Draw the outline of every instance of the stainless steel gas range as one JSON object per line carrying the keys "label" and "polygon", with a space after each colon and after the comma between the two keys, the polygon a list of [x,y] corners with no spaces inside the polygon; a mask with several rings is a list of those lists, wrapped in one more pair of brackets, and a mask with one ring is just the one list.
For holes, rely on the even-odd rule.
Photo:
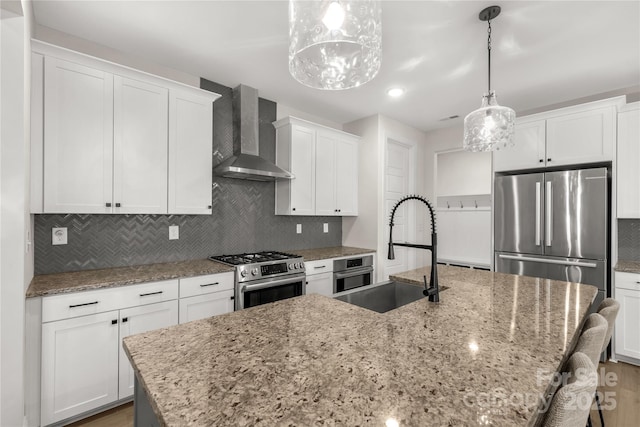
{"label": "stainless steel gas range", "polygon": [[304,295],[306,291],[306,277],[303,257],[274,251],[232,255],[212,256],[208,259],[235,266],[235,310],[247,308],[296,296]]}

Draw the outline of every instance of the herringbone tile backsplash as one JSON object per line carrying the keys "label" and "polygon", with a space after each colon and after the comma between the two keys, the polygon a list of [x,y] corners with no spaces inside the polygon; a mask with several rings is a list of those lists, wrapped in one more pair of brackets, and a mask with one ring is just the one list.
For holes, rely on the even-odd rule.
{"label": "herringbone tile backsplash", "polygon": [[[214,177],[212,215],[35,215],[35,272],[38,274],[204,258],[208,256],[262,250],[290,250],[334,246],[340,246],[342,238],[342,222],[340,217],[292,217],[275,215],[275,186],[273,182],[260,182]],[[214,166],[233,153],[232,132],[231,89],[203,79],[201,87],[224,95],[214,103]],[[275,161],[275,130],[271,124],[276,118],[276,103],[260,98],[259,108],[260,124],[260,154],[271,161]],[[51,246],[51,231],[52,227],[68,227],[68,245]],[[169,225],[179,225],[179,240],[168,240]],[[329,233],[322,233],[322,223],[329,223]],[[296,234],[296,224],[302,224],[303,234]]]}
{"label": "herringbone tile backsplash", "polygon": [[636,261],[640,261],[640,220],[636,219],[620,219],[618,222],[618,258],[621,260]]}

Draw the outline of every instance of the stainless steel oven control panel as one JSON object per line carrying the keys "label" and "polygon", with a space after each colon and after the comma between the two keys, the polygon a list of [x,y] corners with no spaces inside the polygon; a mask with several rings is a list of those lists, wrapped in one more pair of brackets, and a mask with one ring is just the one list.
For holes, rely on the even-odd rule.
{"label": "stainless steel oven control panel", "polygon": [[304,260],[301,256],[300,258],[292,258],[285,260],[267,262],[263,262],[238,266],[236,273],[238,282],[244,282],[257,280],[265,278],[277,277],[294,273],[305,273]]}

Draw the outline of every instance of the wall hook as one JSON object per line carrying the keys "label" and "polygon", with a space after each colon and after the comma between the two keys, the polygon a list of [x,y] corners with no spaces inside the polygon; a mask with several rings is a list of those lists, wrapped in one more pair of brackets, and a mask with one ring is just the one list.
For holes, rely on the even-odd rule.
{"label": "wall hook", "polygon": [[460,201],[460,208],[463,209],[464,207],[462,201]]}

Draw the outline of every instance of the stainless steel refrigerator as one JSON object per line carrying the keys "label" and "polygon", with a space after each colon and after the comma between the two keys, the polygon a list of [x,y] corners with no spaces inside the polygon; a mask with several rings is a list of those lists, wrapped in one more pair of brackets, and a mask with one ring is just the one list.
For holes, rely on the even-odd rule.
{"label": "stainless steel refrigerator", "polygon": [[495,235],[495,271],[596,285],[599,291],[594,304],[594,308],[606,297],[609,279],[608,266],[609,242],[608,227],[610,174],[606,167],[575,170],[496,176],[495,181],[494,225]]}

